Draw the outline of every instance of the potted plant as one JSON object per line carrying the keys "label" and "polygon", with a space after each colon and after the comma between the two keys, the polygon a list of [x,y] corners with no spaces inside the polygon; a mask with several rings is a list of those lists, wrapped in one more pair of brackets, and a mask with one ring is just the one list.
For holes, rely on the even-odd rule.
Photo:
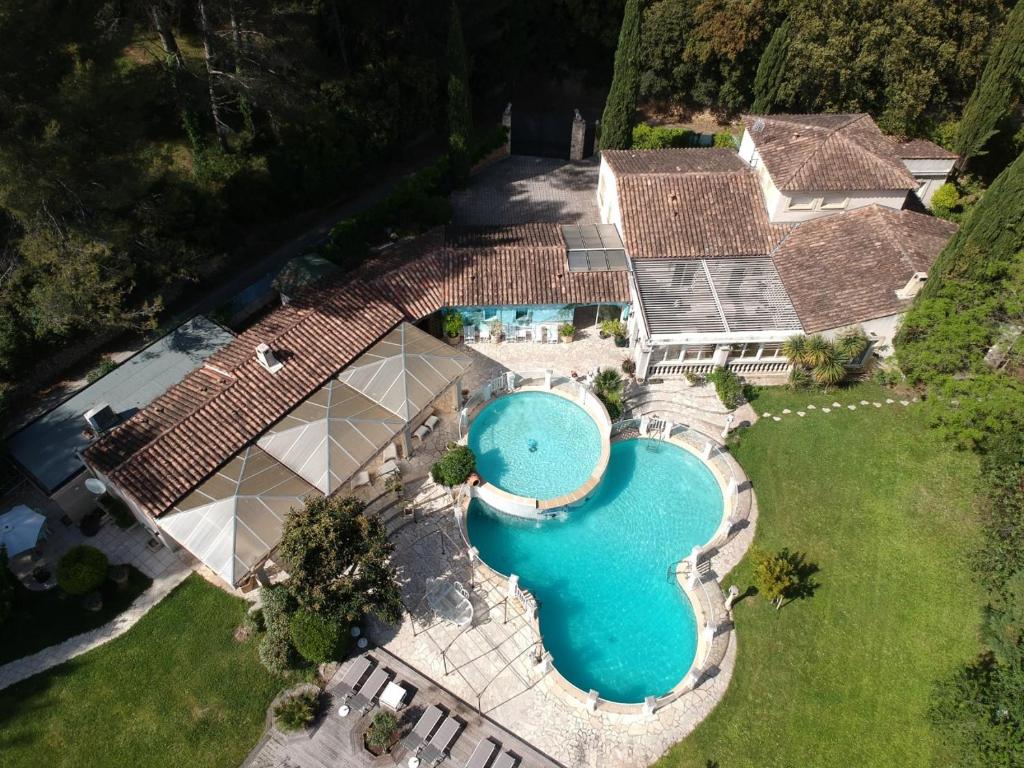
{"label": "potted plant", "polygon": [[447,342],[452,345],[457,345],[460,340],[463,328],[464,321],[461,313],[452,311],[444,315],[443,322],[443,333]]}
{"label": "potted plant", "polygon": [[497,318],[490,321],[489,326],[490,337],[492,342],[497,343],[501,341],[503,330],[502,322]]}
{"label": "potted plant", "polygon": [[379,757],[389,752],[398,741],[397,733],[398,727],[398,721],[395,715],[388,711],[382,710],[376,713],[364,735],[364,748],[375,756]]}
{"label": "potted plant", "polygon": [[573,324],[569,323],[564,323],[559,326],[559,334],[563,343],[571,343],[575,334],[575,328]]}

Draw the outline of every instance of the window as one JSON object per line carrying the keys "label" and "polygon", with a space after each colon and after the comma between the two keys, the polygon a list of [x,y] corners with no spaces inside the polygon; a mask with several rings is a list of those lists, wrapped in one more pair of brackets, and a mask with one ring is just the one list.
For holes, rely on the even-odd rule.
{"label": "window", "polygon": [[532,310],[530,309],[520,308],[515,310],[515,320],[517,324],[523,325],[530,324],[532,317]]}
{"label": "window", "polygon": [[789,210],[812,210],[814,207],[815,199],[807,196],[796,196],[790,199],[788,206]]}
{"label": "window", "polygon": [[620,307],[615,305],[600,305],[598,309],[597,318],[598,323],[608,320],[620,320],[622,312]]}
{"label": "window", "polygon": [[825,195],[821,201],[820,208],[824,210],[838,210],[845,209],[848,204],[848,197],[837,195]]}
{"label": "window", "polygon": [[689,361],[711,359],[714,355],[715,349],[715,345],[703,345],[701,346],[692,346],[683,348],[683,359]]}
{"label": "window", "polygon": [[746,343],[744,344],[734,344],[731,348],[731,356],[737,358],[756,358],[758,354],[759,344],[755,343]]}
{"label": "window", "polygon": [[781,343],[762,344],[761,358],[776,358],[781,356]]}
{"label": "window", "polygon": [[655,353],[656,362],[664,362],[671,363],[680,361],[682,352],[684,348],[678,345],[671,345],[658,348]]}

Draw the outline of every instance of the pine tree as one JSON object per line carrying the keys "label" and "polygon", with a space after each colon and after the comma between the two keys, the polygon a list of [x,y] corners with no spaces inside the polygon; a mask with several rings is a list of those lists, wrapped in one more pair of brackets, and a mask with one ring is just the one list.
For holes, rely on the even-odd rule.
{"label": "pine tree", "polygon": [[776,110],[780,105],[780,91],[786,70],[790,41],[790,22],[788,18],[775,30],[759,61],[754,84],[754,99],[751,111],[758,114],[768,114]]}
{"label": "pine tree", "polygon": [[641,9],[639,0],[627,0],[615,56],[613,78],[602,117],[600,142],[602,149],[629,149],[632,144],[632,136],[640,78],[639,55],[641,40]]}
{"label": "pine tree", "polygon": [[956,138],[955,149],[961,157],[961,167],[973,157],[982,154],[984,146],[998,130],[998,124],[1019,101],[1024,90],[1024,3],[1018,3],[1009,14],[1001,34],[994,42],[986,65],[964,110]]}
{"label": "pine tree", "polygon": [[458,4],[453,0],[451,7],[447,47],[448,83],[447,89],[448,99],[449,157],[453,185],[457,187],[464,184],[469,172],[469,142],[472,126],[468,80],[468,64]]}

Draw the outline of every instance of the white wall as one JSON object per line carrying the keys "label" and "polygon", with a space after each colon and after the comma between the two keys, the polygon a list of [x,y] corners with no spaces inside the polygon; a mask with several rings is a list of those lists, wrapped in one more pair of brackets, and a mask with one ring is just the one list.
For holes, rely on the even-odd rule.
{"label": "white wall", "polygon": [[619,231],[620,235],[624,237],[615,176],[612,170],[602,155],[600,166],[597,193],[597,202],[600,213],[600,222],[605,223],[610,223],[615,225]]}
{"label": "white wall", "polygon": [[874,351],[882,357],[887,357],[893,354],[892,341],[898,330],[904,313],[900,313],[859,323],[826,330],[820,333],[830,340],[851,327],[860,326],[875,343]]}
{"label": "white wall", "polygon": [[946,182],[953,168],[955,161],[951,159],[906,159],[902,161],[907,168],[922,185],[916,193],[924,205],[930,208],[932,198],[936,190]]}

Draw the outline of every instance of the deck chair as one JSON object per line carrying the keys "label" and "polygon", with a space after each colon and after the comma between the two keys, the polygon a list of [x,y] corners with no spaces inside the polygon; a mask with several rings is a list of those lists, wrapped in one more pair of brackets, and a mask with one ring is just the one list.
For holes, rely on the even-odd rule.
{"label": "deck chair", "polygon": [[413,437],[418,438],[421,442],[426,436],[430,434],[431,430],[424,424],[417,428],[413,433]]}
{"label": "deck chair", "polygon": [[480,741],[465,764],[465,768],[485,768],[493,755],[497,750],[497,745],[489,739],[485,738]]}
{"label": "deck chair", "polygon": [[350,485],[353,490],[362,486],[369,485],[371,481],[369,471],[361,471],[352,477]]}
{"label": "deck chair", "polygon": [[463,339],[465,343],[472,343],[476,342],[477,336],[477,331],[475,326],[471,325],[467,325],[463,327]]}
{"label": "deck chair", "polygon": [[462,724],[452,717],[447,717],[443,722],[418,755],[422,764],[433,766],[437,765],[445,758]]}
{"label": "deck chair", "polygon": [[514,768],[516,761],[514,757],[509,752],[502,752],[495,760],[491,767],[492,768]]}
{"label": "deck chair", "polygon": [[389,443],[385,448],[383,452],[382,456],[385,461],[398,459],[398,453],[397,448],[394,443]]}
{"label": "deck chair", "polygon": [[432,432],[437,426],[440,422],[440,417],[435,414],[431,414],[424,422],[424,426],[425,426]]}
{"label": "deck chair", "polygon": [[375,704],[378,697],[388,681],[389,673],[381,667],[377,667],[360,689],[352,698],[350,704],[351,708],[364,714]]}
{"label": "deck chair", "polygon": [[438,706],[432,704],[422,713],[412,730],[402,741],[402,745],[408,750],[417,754],[423,747],[441,719],[445,716]]}
{"label": "deck chair", "polygon": [[358,685],[368,670],[374,665],[371,659],[364,656],[360,656],[354,660],[342,678],[337,687],[331,694],[341,703],[347,703],[349,699],[353,696]]}

